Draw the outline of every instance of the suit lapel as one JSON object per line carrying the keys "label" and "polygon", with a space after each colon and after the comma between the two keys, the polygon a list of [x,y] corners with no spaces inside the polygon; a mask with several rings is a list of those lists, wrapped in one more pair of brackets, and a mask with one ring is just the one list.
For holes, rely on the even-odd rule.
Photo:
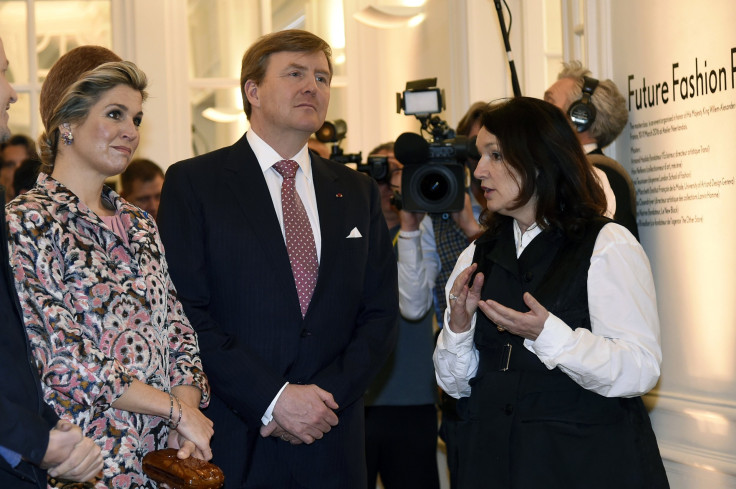
{"label": "suit lapel", "polygon": [[234,196],[238,206],[238,212],[231,213],[235,221],[231,225],[243,225],[249,227],[261,246],[275,277],[277,277],[288,303],[293,305],[301,318],[298,298],[286,247],[267,184],[257,160],[244,135],[241,139],[232,146],[223,168],[223,186]]}
{"label": "suit lapel", "polygon": [[341,202],[346,189],[341,184],[337,176],[328,166],[322,158],[312,155],[312,170],[318,211],[320,223],[321,243],[320,263],[318,279],[312,301],[318,300],[322,290],[328,285],[328,278],[331,274],[338,255],[338,249],[345,241],[342,235],[344,228],[341,224],[345,222],[345,210]]}

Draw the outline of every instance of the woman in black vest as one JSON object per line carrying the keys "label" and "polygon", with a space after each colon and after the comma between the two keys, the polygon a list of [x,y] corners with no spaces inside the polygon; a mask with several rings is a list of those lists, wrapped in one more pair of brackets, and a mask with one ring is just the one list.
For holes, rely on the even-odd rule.
{"label": "woman in black vest", "polygon": [[434,356],[438,382],[447,393],[459,399],[458,410],[461,416],[459,488],[612,488],[668,488],[666,475],[647,413],[640,398],[655,385],[660,373],[661,353],[655,291],[648,259],[635,238],[623,227],[601,216],[606,208],[605,197],[567,119],[559,109],[541,100],[520,97],[488,106],[476,144],[482,157],[474,174],[481,182],[488,209],[480,219],[488,230],[462,253],[448,283],[445,323]]}

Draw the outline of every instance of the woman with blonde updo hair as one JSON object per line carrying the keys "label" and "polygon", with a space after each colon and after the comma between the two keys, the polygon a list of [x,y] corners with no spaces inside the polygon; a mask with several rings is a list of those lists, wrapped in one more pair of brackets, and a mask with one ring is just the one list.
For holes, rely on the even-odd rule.
{"label": "woman with blonde updo hair", "polygon": [[[10,233],[11,260],[33,354],[41,375],[45,398],[60,416],[76,424],[103,449],[104,467],[95,487],[157,487],[142,471],[141,458],[148,452],[169,447],[177,448],[180,459],[192,456],[208,460],[213,456],[208,443],[213,433],[212,423],[198,409],[209,401],[209,386],[201,365],[196,335],[184,314],[171,281],[156,226],[148,214],[127,202],[104,184],[106,178],[120,174],[129,164],[137,147],[147,80],[144,72],[103,47],[83,46],[66,53],[51,69],[41,91],[41,113],[46,131],[39,139],[44,166],[33,189],[7,204],[7,217]],[[49,486],[64,485],[52,479]]]}

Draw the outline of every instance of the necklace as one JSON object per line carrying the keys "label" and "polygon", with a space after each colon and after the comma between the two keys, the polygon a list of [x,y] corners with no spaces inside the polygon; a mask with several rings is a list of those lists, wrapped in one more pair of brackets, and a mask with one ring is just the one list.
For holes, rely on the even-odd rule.
{"label": "necklace", "polygon": [[517,221],[515,221],[514,230],[514,235],[517,248],[517,255],[520,254],[525,245],[523,241],[524,236],[528,233],[536,229],[538,224],[535,222],[531,225],[522,233],[519,225]]}

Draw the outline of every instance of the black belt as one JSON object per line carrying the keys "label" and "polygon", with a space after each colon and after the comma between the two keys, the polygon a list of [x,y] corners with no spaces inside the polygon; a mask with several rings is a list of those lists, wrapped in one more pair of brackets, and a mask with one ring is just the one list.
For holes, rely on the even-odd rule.
{"label": "black belt", "polygon": [[504,372],[509,370],[512,365],[512,359],[513,345],[507,342],[507,343],[500,345],[485,346],[479,352],[479,358],[478,373],[489,371],[495,371]]}
{"label": "black belt", "polygon": [[548,370],[544,364],[531,352],[524,347],[523,342],[516,342],[507,341],[503,343],[488,344],[479,346],[479,357],[478,374],[485,372],[502,372],[513,371],[536,372],[547,372]]}

